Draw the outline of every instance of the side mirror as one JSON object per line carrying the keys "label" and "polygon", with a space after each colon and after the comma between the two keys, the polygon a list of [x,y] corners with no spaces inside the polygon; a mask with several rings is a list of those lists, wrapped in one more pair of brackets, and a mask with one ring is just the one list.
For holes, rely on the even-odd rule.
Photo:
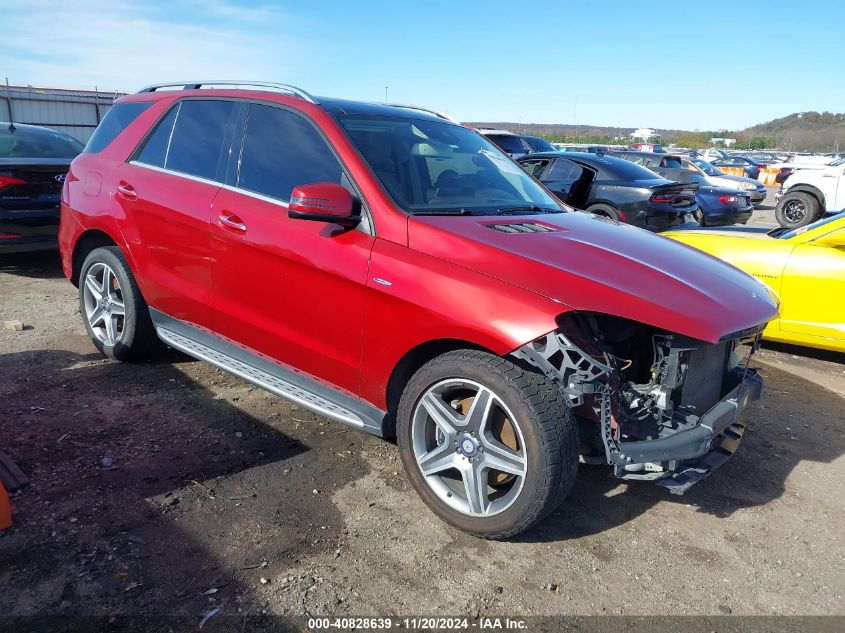
{"label": "side mirror", "polygon": [[339,224],[346,227],[353,227],[359,224],[362,217],[354,212],[354,201],[348,190],[335,183],[316,183],[297,186],[293,188],[288,208],[289,218]]}

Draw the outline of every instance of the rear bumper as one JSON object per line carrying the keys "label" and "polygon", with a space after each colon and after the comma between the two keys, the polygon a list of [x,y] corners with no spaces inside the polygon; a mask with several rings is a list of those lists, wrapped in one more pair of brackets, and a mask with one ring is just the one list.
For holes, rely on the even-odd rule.
{"label": "rear bumper", "polygon": [[762,391],[763,381],[755,370],[735,370],[745,373],[739,384],[703,415],[696,426],[659,439],[619,443],[620,457],[616,462],[626,470],[625,464],[670,463],[670,468],[662,473],[653,473],[659,485],[669,488],[674,494],[682,494],[690,487],[708,476],[727,461],[736,449],[745,427],[739,421],[739,417],[749,403],[759,399]]}
{"label": "rear bumper", "polygon": [[704,216],[708,225],[730,225],[738,223],[745,223],[751,218],[754,206],[750,205],[739,209],[732,208],[704,211]]}
{"label": "rear bumper", "polygon": [[58,210],[36,214],[32,212],[25,217],[13,216],[0,210],[0,253],[24,252],[56,249],[59,224]]}

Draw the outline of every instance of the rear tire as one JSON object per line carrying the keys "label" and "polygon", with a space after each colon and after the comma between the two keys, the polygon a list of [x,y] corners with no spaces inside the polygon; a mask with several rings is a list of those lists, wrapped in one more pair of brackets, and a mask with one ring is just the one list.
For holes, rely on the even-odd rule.
{"label": "rear tire", "polygon": [[[397,440],[403,465],[410,482],[429,508],[443,520],[460,529],[483,538],[504,539],[528,529],[558,507],[572,487],[578,467],[578,434],[573,415],[558,387],[544,376],[525,370],[506,359],[479,350],[458,350],[438,356],[417,371],[406,386],[400,400],[397,417]],[[500,463],[510,470],[504,471],[494,467]],[[490,403],[479,409],[473,408],[479,403]]]}
{"label": "rear tire", "polygon": [[618,222],[623,222],[619,211],[610,205],[600,203],[591,206],[586,209],[589,212],[600,216],[607,217]]}
{"label": "rear tire", "polygon": [[117,246],[107,246],[95,249],[84,259],[79,279],[79,291],[80,311],[89,337],[100,352],[108,357],[123,361],[139,360],[147,356],[158,342],[146,303],[123,254]]}
{"label": "rear tire", "polygon": [[793,229],[805,226],[816,220],[820,214],[821,206],[819,202],[815,197],[808,193],[802,192],[785,193],[778,202],[775,211],[775,216],[780,226],[787,228]]}

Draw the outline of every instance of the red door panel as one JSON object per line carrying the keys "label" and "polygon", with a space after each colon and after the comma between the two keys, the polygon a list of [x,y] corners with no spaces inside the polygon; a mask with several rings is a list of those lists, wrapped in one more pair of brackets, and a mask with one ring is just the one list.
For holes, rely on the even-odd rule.
{"label": "red door panel", "polygon": [[176,318],[208,327],[210,323],[211,283],[209,222],[211,202],[220,185],[161,171],[150,167],[130,163],[122,166],[118,171],[117,188],[115,200],[122,213],[133,221],[123,223],[126,239],[132,251],[138,271],[137,277],[143,294],[149,305]]}
{"label": "red door panel", "polygon": [[224,188],[217,194],[212,209],[213,328],[221,334],[247,347],[340,387],[353,394],[358,395],[364,299],[369,259],[374,237],[357,230],[342,230],[338,225],[289,219],[285,205]]}

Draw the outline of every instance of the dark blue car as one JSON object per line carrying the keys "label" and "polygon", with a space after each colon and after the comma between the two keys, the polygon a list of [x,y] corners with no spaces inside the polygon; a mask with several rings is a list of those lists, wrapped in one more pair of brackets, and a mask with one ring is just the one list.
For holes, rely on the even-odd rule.
{"label": "dark blue car", "polygon": [[693,214],[702,226],[724,226],[736,224],[745,224],[751,218],[753,207],[749,192],[722,187],[716,187],[708,184],[706,177],[701,173],[685,169],[656,168],[652,171],[666,178],[687,183],[697,183],[696,200],[699,210]]}

